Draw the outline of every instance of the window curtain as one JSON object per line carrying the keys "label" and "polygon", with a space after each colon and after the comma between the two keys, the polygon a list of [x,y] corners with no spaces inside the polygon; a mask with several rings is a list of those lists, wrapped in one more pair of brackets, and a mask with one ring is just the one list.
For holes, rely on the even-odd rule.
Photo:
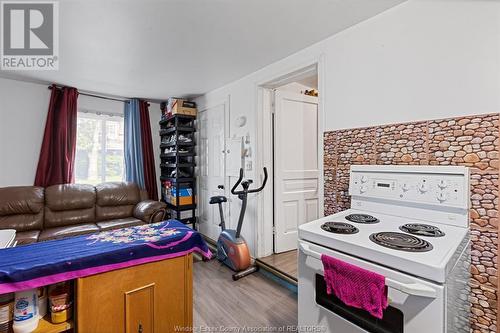
{"label": "window curtain", "polygon": [[145,101],[140,101],[139,104],[141,128],[141,138],[143,154],[143,162],[144,176],[145,188],[149,194],[149,198],[156,201],[158,200],[158,194],[156,178],[155,163],[154,157],[152,137],[150,120],[149,113],[149,104]]}
{"label": "window curtain", "polygon": [[142,144],[140,117],[140,101],[136,99],[132,99],[127,103],[125,103],[124,118],[124,135],[125,179],[128,182],[135,182],[141,189],[145,189]]}
{"label": "window curtain", "polygon": [[34,185],[45,187],[56,184],[73,183],[74,179],[75,156],[76,150],[77,118],[77,105],[78,93],[77,89],[68,87],[58,88],[54,85],[52,85],[48,112],[42,144],[37,168],[35,178]]}
{"label": "window curtain", "polygon": [[141,189],[145,189],[148,193],[149,199],[154,200],[158,200],[158,195],[156,179],[155,165],[149,111],[149,103],[136,99],[131,99],[125,106],[124,118],[125,152],[125,169],[126,181],[135,182]]}

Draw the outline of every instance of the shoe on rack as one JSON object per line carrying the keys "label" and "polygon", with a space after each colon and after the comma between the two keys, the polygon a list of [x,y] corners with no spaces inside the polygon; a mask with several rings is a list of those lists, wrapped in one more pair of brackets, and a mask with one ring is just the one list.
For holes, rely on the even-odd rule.
{"label": "shoe on rack", "polygon": [[174,142],[175,142],[175,137],[173,136],[168,136],[170,137],[166,137],[162,138],[161,143],[164,144],[168,144]]}
{"label": "shoe on rack", "polygon": [[[190,178],[190,175],[189,174],[185,172],[180,170],[179,173],[179,177],[182,178]],[[170,175],[171,178],[173,178],[177,177],[177,170],[173,170]]]}
{"label": "shoe on rack", "polygon": [[179,157],[178,162],[179,163],[183,164],[186,163],[191,163],[193,162],[192,157]]}
{"label": "shoe on rack", "polygon": [[179,134],[178,140],[179,142],[186,143],[191,143],[192,141],[192,139],[186,136],[181,134],[180,136]]}
{"label": "shoe on rack", "polygon": [[170,153],[174,153],[176,152],[176,148],[174,147],[168,147],[170,148],[165,148],[164,153],[166,154]]}

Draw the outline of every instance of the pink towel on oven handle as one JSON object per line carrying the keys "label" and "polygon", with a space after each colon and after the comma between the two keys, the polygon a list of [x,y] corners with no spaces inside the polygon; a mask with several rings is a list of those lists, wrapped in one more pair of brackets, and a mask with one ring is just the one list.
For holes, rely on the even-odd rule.
{"label": "pink towel on oven handle", "polygon": [[324,269],[324,278],[327,288],[327,294],[331,295],[332,293],[346,305],[365,310],[375,317],[381,319],[383,316],[383,312],[388,306],[387,288],[385,284],[385,277],[381,275],[323,254],[321,257]]}

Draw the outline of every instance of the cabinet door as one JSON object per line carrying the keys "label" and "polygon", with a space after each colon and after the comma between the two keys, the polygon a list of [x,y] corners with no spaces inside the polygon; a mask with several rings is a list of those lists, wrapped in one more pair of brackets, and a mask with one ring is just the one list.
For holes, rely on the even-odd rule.
{"label": "cabinet door", "polygon": [[126,333],[154,333],[154,290],[155,284],[151,284],[135,290],[125,293],[125,309]]}
{"label": "cabinet door", "polygon": [[78,279],[76,285],[76,325],[78,333],[122,332],[127,333],[157,333],[174,332],[176,327],[192,327],[192,255],[180,257],[108,272]]}

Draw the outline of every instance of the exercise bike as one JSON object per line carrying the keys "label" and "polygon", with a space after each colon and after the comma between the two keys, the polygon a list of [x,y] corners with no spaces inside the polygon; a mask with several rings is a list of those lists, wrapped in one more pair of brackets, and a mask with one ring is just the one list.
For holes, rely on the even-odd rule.
{"label": "exercise bike", "polygon": [[[236,230],[226,228],[223,210],[222,203],[227,202],[226,196],[215,196],[210,198],[210,204],[218,204],[219,208],[221,222],[220,224],[222,231],[217,242],[217,259],[237,273],[232,276],[235,281],[259,270],[257,265],[251,265],[251,258],[247,243],[241,235],[241,231],[247,204],[247,200],[248,194],[262,191],[266,184],[268,176],[266,167],[263,167],[264,179],[262,185],[258,188],[254,189],[250,189],[250,185],[254,182],[250,179],[243,180],[243,170],[241,167],[238,180],[231,190],[232,195],[237,195],[242,202],[242,205]],[[241,183],[242,190],[235,191]]]}

